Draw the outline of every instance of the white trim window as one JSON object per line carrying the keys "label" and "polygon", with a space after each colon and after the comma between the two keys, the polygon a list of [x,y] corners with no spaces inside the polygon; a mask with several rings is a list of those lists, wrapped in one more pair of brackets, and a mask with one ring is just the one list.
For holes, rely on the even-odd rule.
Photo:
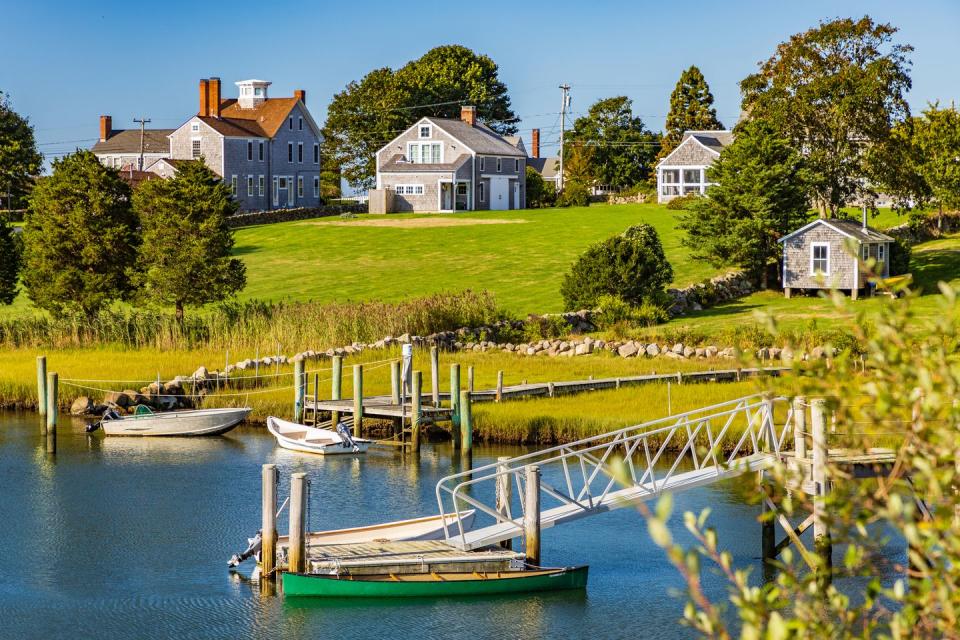
{"label": "white trim window", "polygon": [[238,184],[238,177],[235,175],[231,175],[231,193],[233,196],[237,196]]}
{"label": "white trim window", "polygon": [[424,195],[424,185],[420,184],[407,184],[405,185],[395,185],[395,193],[398,195]]}
{"label": "white trim window", "polygon": [[247,160],[252,162],[253,158],[253,141],[248,139],[247,144]]}
{"label": "white trim window", "polygon": [[250,197],[254,195],[254,175],[247,175],[247,196]]}
{"label": "white trim window", "polygon": [[288,163],[293,163],[293,142],[288,142]]}
{"label": "white trim window", "polygon": [[197,122],[193,122],[191,125],[191,132],[196,133],[200,132],[200,124]]}
{"label": "white trim window", "polygon": [[279,180],[277,175],[272,178],[273,202],[274,206],[279,206]]}
{"label": "white trim window", "polygon": [[304,185],[303,176],[297,176],[297,197],[301,199],[304,197]]}
{"label": "white trim window", "polygon": [[319,164],[320,160],[320,147],[318,143],[313,143],[313,164]]}
{"label": "white trim window", "polygon": [[703,178],[704,172],[702,168],[685,168],[683,171],[683,184],[682,195],[696,194],[703,193],[704,189],[704,182]]}
{"label": "white trim window", "polygon": [[418,137],[421,139],[430,139],[432,136],[432,126],[428,124],[424,125],[420,125],[418,129]]}
{"label": "white trim window", "polygon": [[485,157],[481,156],[479,158],[479,171],[482,171],[481,172],[485,170]]}
{"label": "white trim window", "polygon": [[864,243],[862,247],[862,259],[865,263],[869,258],[869,244]]}
{"label": "white trim window", "polygon": [[259,141],[259,154],[258,158],[260,162],[264,161],[264,143],[263,141]]}
{"label": "white trim window", "polygon": [[288,128],[289,130],[293,130],[293,118],[291,115],[288,119]]}
{"label": "white trim window", "polygon": [[258,175],[258,196],[264,196],[265,186],[265,175]]}
{"label": "white trim window", "polygon": [[486,200],[485,187],[485,183],[481,182],[478,185],[478,198],[479,202],[485,202]]}
{"label": "white trim window", "polygon": [[303,119],[304,118],[300,117],[298,119],[298,130],[303,130]]}
{"label": "white trim window", "polygon": [[829,276],[831,272],[830,269],[830,244],[827,242],[815,242],[811,244],[810,273],[813,276],[820,275]]}
{"label": "white trim window", "polygon": [[313,194],[315,198],[319,198],[320,194],[320,180],[318,176],[313,176]]}
{"label": "white trim window", "polygon": [[303,144],[302,142],[298,142],[298,163],[303,163]]}
{"label": "white trim window", "polygon": [[882,264],[885,260],[885,246],[882,242],[877,245],[877,262]]}
{"label": "white trim window", "polygon": [[202,156],[201,143],[201,138],[195,138],[191,140],[191,157],[194,159],[198,159]]}
{"label": "white trim window", "polygon": [[660,171],[660,177],[661,195],[666,196],[676,196],[680,195],[680,170],[676,168],[662,168]]}
{"label": "white trim window", "polygon": [[409,162],[413,164],[441,164],[443,161],[443,151],[441,142],[433,142],[429,143],[408,143],[408,152],[407,157]]}

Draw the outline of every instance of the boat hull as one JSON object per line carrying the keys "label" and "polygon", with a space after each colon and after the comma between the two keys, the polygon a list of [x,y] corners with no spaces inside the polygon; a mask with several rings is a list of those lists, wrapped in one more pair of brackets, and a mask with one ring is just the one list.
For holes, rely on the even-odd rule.
{"label": "boat hull", "polygon": [[[368,526],[317,532],[307,532],[306,537],[307,546],[354,544],[386,540],[391,541],[417,541],[440,540],[459,534],[459,525],[455,516],[446,516],[446,534],[444,528],[444,520],[440,515],[421,518],[391,522]],[[475,515],[475,510],[466,510],[461,513],[460,521],[464,531],[469,531],[472,527]],[[287,547],[290,542],[287,535],[277,537],[277,548]]]}
{"label": "boat hull", "polygon": [[191,411],[179,411],[127,416],[116,419],[104,420],[101,425],[105,434],[112,436],[168,436],[211,436],[223,434],[232,429],[245,419],[253,411],[249,408],[231,409],[206,409]]}
{"label": "boat hull", "polygon": [[484,576],[472,573],[454,574],[441,574],[436,580],[430,575],[416,574],[416,578],[406,575],[371,580],[366,577],[335,576],[314,574],[284,573],[282,581],[284,595],[289,597],[380,598],[473,596],[536,592],[558,590],[583,589],[587,586],[588,566],[557,569],[504,572]]}
{"label": "boat hull", "polygon": [[372,441],[366,439],[358,438],[353,439],[356,449],[352,446],[344,446],[341,437],[335,432],[330,430],[317,428],[281,420],[272,416],[267,419],[268,431],[274,436],[279,446],[285,449],[298,452],[326,455],[349,455],[365,453]]}

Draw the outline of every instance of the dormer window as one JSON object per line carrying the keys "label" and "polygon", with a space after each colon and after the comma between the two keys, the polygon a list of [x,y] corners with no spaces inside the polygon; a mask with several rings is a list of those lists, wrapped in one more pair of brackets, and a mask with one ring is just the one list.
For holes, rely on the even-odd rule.
{"label": "dormer window", "polygon": [[200,127],[199,123],[195,122],[191,124],[191,131],[195,133],[200,131]]}
{"label": "dormer window", "polygon": [[429,125],[421,125],[419,128],[419,139],[427,139],[431,138],[432,134],[432,127]]}

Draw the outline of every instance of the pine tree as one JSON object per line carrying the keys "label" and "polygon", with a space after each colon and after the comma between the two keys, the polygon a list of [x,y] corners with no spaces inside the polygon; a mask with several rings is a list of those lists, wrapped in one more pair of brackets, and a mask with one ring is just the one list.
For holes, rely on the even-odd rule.
{"label": "pine tree", "polygon": [[33,128],[26,118],[14,111],[6,94],[0,91],[0,200],[5,208],[13,209],[20,206],[24,196],[28,193],[32,183],[32,179],[39,171],[43,159],[37,148]]}
{"label": "pine tree", "polygon": [[708,172],[708,180],[715,184],[708,189],[706,198],[697,198],[679,225],[687,234],[683,243],[693,250],[695,258],[705,260],[718,267],[735,266],[745,269],[760,281],[763,288],[767,286],[768,266],[780,257],[781,247],[777,240],[802,225],[809,219],[808,178],[803,159],[774,127],[765,121],[755,120],[739,125],[734,143],[725,148]]}
{"label": "pine tree", "polygon": [[682,73],[670,98],[670,108],[666,122],[666,129],[662,139],[662,145],[657,160],[661,159],[673,151],[680,144],[684,132],[690,130],[723,130],[723,125],[717,118],[716,112],[713,106],[714,98],[702,73],[697,66],[691,66]]}
{"label": "pine tree", "polygon": [[17,294],[19,276],[22,258],[19,242],[7,220],[7,216],[0,214],[0,304],[7,305],[12,303]]}

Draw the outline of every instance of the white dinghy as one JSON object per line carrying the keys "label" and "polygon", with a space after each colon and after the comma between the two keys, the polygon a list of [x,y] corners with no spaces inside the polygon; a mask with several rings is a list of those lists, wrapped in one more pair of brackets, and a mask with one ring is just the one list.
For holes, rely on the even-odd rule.
{"label": "white dinghy", "polygon": [[366,452],[372,441],[360,438],[353,438],[348,435],[344,436],[332,430],[308,426],[279,419],[271,416],[267,420],[267,428],[276,439],[279,446],[286,449],[301,452],[329,455],[358,454]]}
{"label": "white dinghy", "polygon": [[114,412],[108,412],[99,423],[106,435],[117,436],[209,436],[223,434],[242,422],[251,412],[252,408],[220,408],[163,412],[155,413],[141,405],[133,415],[122,416]]}

